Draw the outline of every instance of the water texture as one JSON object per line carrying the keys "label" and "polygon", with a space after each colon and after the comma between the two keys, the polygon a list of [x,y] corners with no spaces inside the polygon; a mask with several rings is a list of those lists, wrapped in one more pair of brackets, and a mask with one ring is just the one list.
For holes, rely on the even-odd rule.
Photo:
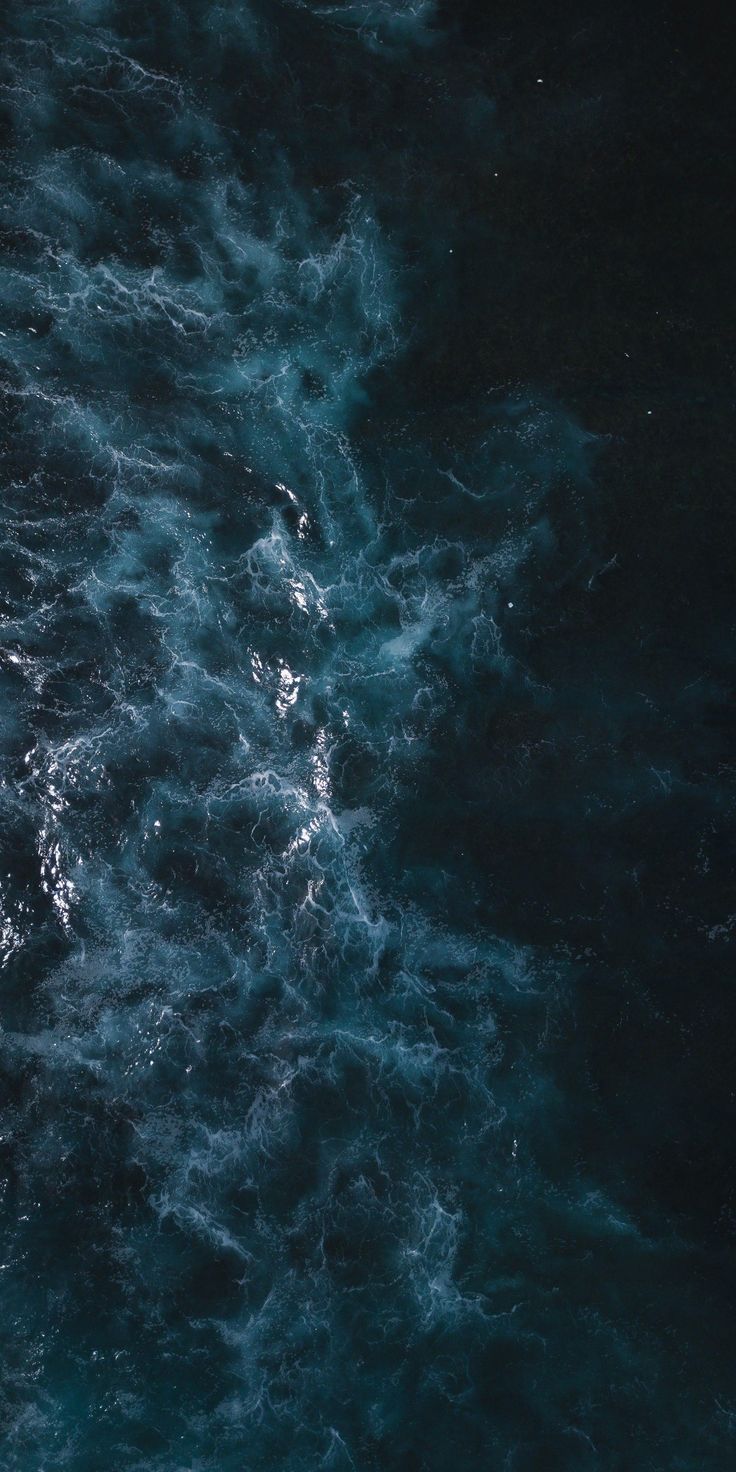
{"label": "water texture", "polygon": [[703,90],[718,68],[718,46],[675,31],[660,8],[539,16],[529,7],[295,0],[9,0],[2,19],[0,800],[2,1465],[10,1472],[450,1472],[726,1471],[734,1452],[732,996],[729,985],[730,682],[730,388],[720,339],[727,151]]}

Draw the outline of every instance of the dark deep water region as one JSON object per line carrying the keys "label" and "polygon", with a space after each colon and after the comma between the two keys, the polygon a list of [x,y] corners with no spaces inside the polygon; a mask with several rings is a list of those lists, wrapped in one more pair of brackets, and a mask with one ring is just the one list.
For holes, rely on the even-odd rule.
{"label": "dark deep water region", "polygon": [[477,4],[445,0],[7,0],[0,22],[0,565],[0,1184],[0,1467],[23,1472],[727,1472],[736,1454],[733,892],[733,215],[732,38],[663,3]]}

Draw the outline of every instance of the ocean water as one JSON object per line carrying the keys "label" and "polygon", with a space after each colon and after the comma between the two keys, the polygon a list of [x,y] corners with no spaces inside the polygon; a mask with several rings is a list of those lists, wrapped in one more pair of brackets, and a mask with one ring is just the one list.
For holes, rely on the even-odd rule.
{"label": "ocean water", "polygon": [[16,1472],[554,1472],[726,1472],[736,1431],[733,1242],[732,749],[732,381],[723,331],[732,237],[720,41],[652,6],[538,8],[415,0],[7,0],[1,24],[0,822],[2,1467]]}

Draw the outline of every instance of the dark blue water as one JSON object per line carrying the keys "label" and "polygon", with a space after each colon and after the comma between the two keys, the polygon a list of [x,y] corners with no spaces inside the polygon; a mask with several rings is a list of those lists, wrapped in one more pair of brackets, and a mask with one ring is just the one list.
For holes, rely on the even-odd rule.
{"label": "dark blue water", "polygon": [[12,1472],[687,1472],[726,1472],[736,1431],[732,991],[733,385],[725,331],[733,250],[725,40],[657,6],[478,6],[419,0],[7,0],[1,46],[1,879],[2,1466]]}

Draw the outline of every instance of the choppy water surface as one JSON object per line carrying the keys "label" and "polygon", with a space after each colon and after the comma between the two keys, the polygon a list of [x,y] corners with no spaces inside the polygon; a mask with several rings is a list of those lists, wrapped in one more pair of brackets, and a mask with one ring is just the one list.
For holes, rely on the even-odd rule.
{"label": "choppy water surface", "polygon": [[[604,264],[585,275],[572,203],[606,145],[618,155],[633,104],[602,20],[537,34],[529,17],[405,3],[10,1],[2,23],[2,790],[3,1465],[13,1472],[503,1469],[726,1469],[736,1413],[728,1290],[726,949],[733,921],[719,877],[727,806],[718,564],[685,609],[679,594],[693,529],[670,473],[686,405],[715,402],[698,361],[652,369],[654,315],[632,289],[624,320]],[[623,334],[613,350],[601,326],[594,282]]]}

